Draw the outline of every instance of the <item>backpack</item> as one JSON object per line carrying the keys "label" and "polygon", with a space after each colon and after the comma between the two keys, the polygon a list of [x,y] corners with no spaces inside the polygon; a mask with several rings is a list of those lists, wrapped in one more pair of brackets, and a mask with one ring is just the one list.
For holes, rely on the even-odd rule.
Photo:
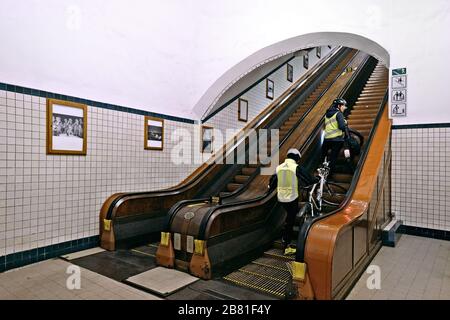
{"label": "backpack", "polygon": [[355,156],[360,154],[361,150],[361,148],[359,143],[354,137],[350,136],[347,140],[347,145],[350,150],[351,154],[355,155]]}

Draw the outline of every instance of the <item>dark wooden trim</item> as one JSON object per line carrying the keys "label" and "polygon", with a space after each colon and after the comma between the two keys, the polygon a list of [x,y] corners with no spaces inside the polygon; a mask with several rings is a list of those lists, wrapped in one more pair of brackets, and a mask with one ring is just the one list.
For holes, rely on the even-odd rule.
{"label": "dark wooden trim", "polygon": [[[275,95],[275,90],[274,81],[267,78],[266,81],[266,98],[273,100]],[[269,95],[269,83],[272,83],[273,93],[272,91],[272,96]]]}
{"label": "dark wooden trim", "polygon": [[214,143],[214,127],[213,127],[209,125],[202,125],[201,127],[201,131],[200,148],[200,152],[203,153],[204,153],[203,148],[203,137],[205,129],[210,129],[212,130],[211,143],[211,154],[215,153],[214,152],[214,147],[213,149]]}
{"label": "dark wooden trim", "polygon": [[[163,119],[149,116],[145,116],[144,119],[144,149],[149,150],[163,150],[164,144],[164,138],[165,140],[164,133],[165,135],[164,128],[164,121]],[[161,147],[154,147],[148,146],[148,120],[150,120],[157,121],[162,123],[162,136]]]}
{"label": "dark wooden trim", "polygon": [[320,59],[321,57],[321,46],[317,46],[319,47],[316,47],[316,57]]}
{"label": "dark wooden trim", "polygon": [[[68,101],[53,99],[47,99],[47,118],[46,133],[47,137],[46,146],[47,154],[52,155],[87,155],[87,106],[83,104]],[[53,104],[61,105],[74,108],[78,108],[83,110],[83,146],[81,151],[61,150],[57,150],[53,149],[53,138],[52,140],[53,134],[52,128],[53,124],[52,120],[53,108]]]}
{"label": "dark wooden trim", "polygon": [[[293,66],[291,64],[287,63],[286,64],[286,79],[287,81],[292,83],[293,81],[294,76],[293,75]],[[290,68],[292,72],[290,74]]]}
{"label": "dark wooden trim", "polygon": [[[240,98],[238,100],[238,121],[247,122],[248,120],[248,100],[247,100]],[[245,102],[246,104],[246,112],[245,117],[241,117],[242,114],[241,109],[241,102]]]}

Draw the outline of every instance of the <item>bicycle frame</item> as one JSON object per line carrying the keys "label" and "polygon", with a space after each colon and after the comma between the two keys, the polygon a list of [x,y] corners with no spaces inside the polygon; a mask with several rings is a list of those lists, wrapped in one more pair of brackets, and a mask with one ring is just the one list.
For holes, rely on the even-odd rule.
{"label": "bicycle frame", "polygon": [[[311,210],[312,216],[316,216],[314,211],[317,211],[318,215],[321,213],[322,207],[322,203],[323,189],[327,182],[326,179],[329,173],[329,163],[325,159],[324,163],[317,170],[320,181],[312,185],[309,194],[308,202],[311,206]],[[314,196],[314,192],[317,187],[317,193],[315,198]]]}

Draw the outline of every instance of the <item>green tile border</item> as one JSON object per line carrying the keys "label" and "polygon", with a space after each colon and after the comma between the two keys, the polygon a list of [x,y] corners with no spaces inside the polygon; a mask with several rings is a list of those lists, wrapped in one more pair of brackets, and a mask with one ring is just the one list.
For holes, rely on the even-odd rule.
{"label": "green tile border", "polygon": [[392,128],[393,130],[406,129],[416,129],[435,128],[450,128],[450,123],[433,123],[431,124],[419,124],[399,125],[393,125]]}
{"label": "green tile border", "polygon": [[69,241],[40,248],[15,253],[0,257],[0,272],[20,267],[48,259],[75,252],[99,246],[99,235],[85,238]]}
{"label": "green tile border", "polygon": [[111,104],[85,99],[39,90],[3,83],[0,82],[0,90],[29,95],[37,96],[45,98],[62,100],[74,102],[84,104],[95,107],[117,111],[141,115],[146,116],[151,116],[173,121],[192,124],[196,124],[198,122],[196,120],[178,117],[157,113]]}
{"label": "green tile border", "polygon": [[402,224],[399,228],[398,232],[404,234],[405,234],[424,237],[437,239],[450,241],[450,231],[431,229],[413,226],[403,225]]}

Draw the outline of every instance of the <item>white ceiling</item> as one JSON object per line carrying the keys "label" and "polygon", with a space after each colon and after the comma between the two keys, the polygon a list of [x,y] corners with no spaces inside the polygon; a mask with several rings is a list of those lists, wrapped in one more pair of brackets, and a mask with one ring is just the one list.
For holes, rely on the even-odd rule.
{"label": "white ceiling", "polygon": [[[441,64],[438,57],[449,56],[448,35],[450,17],[449,2],[445,0],[434,0],[417,3],[405,0],[363,0],[323,1],[215,0],[136,0],[128,2],[121,0],[36,0],[24,1],[2,0],[0,14],[0,82],[8,83],[161,113],[199,119],[197,110],[206,109],[214,94],[222,90],[226,80],[233,81],[244,69],[267,57],[258,53],[268,52],[266,48],[276,48],[277,44],[309,34],[329,31],[358,35],[375,42],[389,53],[392,67],[407,67],[412,74],[410,83],[418,95],[409,96],[412,100],[408,117],[397,121],[409,122],[418,119],[434,122],[441,119],[420,110],[422,92],[449,95],[444,85],[429,74],[429,68],[439,69],[440,74],[449,74],[448,64]],[[300,44],[307,48],[322,39]],[[449,99],[435,99],[438,106]],[[426,81],[429,87],[426,91],[421,81]]]}

